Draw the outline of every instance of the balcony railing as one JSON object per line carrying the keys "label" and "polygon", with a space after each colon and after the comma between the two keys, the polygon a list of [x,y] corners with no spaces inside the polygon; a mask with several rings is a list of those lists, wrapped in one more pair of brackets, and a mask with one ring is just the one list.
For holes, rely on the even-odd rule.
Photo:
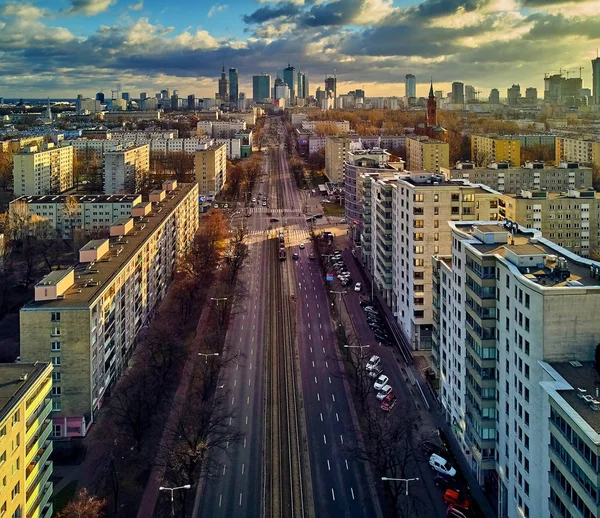
{"label": "balcony railing", "polygon": [[25,442],[28,443],[30,439],[34,436],[39,429],[45,419],[47,419],[50,414],[52,410],[52,402],[51,398],[45,398],[45,405],[41,405],[38,409],[28,420],[26,424],[26,433]]}

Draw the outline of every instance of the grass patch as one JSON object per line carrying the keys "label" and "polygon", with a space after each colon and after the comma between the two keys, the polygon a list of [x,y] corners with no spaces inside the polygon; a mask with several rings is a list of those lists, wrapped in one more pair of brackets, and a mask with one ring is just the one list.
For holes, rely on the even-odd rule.
{"label": "grass patch", "polygon": [[76,493],[78,483],[77,479],[70,482],[53,497],[53,516],[55,516],[65,508],[69,501],[73,499]]}
{"label": "grass patch", "polygon": [[338,216],[343,217],[344,215],[344,207],[341,205],[337,203],[323,203],[322,206],[323,206],[323,210],[325,215],[334,216]]}

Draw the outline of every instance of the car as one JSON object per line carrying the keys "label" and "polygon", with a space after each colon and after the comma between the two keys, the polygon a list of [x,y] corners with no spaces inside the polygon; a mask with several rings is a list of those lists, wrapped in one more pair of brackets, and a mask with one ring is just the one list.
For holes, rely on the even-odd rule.
{"label": "car", "polygon": [[444,475],[440,473],[435,476],[434,480],[434,484],[438,487],[445,489],[451,488],[455,488],[456,484],[453,478]]}
{"label": "car", "polygon": [[366,370],[369,371],[380,364],[381,360],[379,356],[375,355],[373,355],[369,360],[366,365]]}
{"label": "car", "polygon": [[388,376],[382,374],[382,375],[379,376],[374,384],[374,389],[378,391],[382,389],[385,385],[387,385],[389,380]]}
{"label": "car", "polygon": [[380,406],[382,410],[387,412],[391,411],[397,402],[397,397],[392,393],[390,393],[383,399]]}
{"label": "car", "polygon": [[292,255],[292,259],[297,260],[299,259],[299,254],[296,252],[295,251]]}
{"label": "car", "polygon": [[270,217],[270,222],[278,222],[279,220],[278,218],[272,217],[271,219]]}
{"label": "car", "polygon": [[423,452],[426,456],[431,456],[432,454],[441,455],[445,453],[445,449],[437,444],[430,441],[424,441],[420,443],[420,447]]}
{"label": "car", "polygon": [[450,488],[445,491],[443,497],[444,503],[449,505],[453,505],[453,507],[457,507],[461,509],[468,510],[470,506],[470,502],[468,498],[459,490]]}
{"label": "car", "polygon": [[450,465],[448,461],[439,455],[435,454],[432,454],[429,459],[429,464],[431,468],[438,472],[446,475],[453,478],[456,474],[456,469]]}
{"label": "car", "polygon": [[387,334],[383,332],[379,331],[374,331],[375,336],[378,341],[387,341],[389,338]]}
{"label": "car", "polygon": [[299,246],[300,249],[305,249],[305,245],[304,243],[300,243]]}
{"label": "car", "polygon": [[223,208],[227,209],[228,208],[229,208],[227,203],[223,205]]}
{"label": "car", "polygon": [[356,292],[360,292],[361,290],[361,284],[362,283],[358,282],[355,284],[354,291]]}
{"label": "car", "polygon": [[383,372],[383,367],[380,365],[378,365],[368,372],[368,375],[369,377],[374,379],[379,377]]}
{"label": "car", "polygon": [[473,515],[470,512],[455,505],[449,505],[446,512],[446,517],[451,518],[469,518]]}
{"label": "car", "polygon": [[252,198],[252,202],[256,202],[256,198],[254,198],[256,197]]}
{"label": "car", "polygon": [[363,311],[368,312],[377,313],[376,309],[372,306],[363,306]]}
{"label": "car", "polygon": [[266,208],[267,204],[266,201],[263,201],[262,206],[265,206]]}
{"label": "car", "polygon": [[388,384],[389,385],[384,385],[379,391],[376,396],[378,400],[382,401],[387,396],[392,393],[392,387]]}
{"label": "car", "polygon": [[219,208],[219,206],[216,202],[214,205],[214,208]]}
{"label": "car", "polygon": [[345,287],[349,285],[350,283],[349,281],[343,280],[342,282],[341,280],[341,285]]}
{"label": "car", "polygon": [[347,222],[346,218],[341,218],[340,221],[341,224],[346,223],[347,223]]}
{"label": "car", "polygon": [[315,260],[315,254],[311,253],[309,256],[310,261],[311,260]]}
{"label": "car", "polygon": [[245,215],[245,217],[251,217],[251,213],[249,212],[248,211]]}

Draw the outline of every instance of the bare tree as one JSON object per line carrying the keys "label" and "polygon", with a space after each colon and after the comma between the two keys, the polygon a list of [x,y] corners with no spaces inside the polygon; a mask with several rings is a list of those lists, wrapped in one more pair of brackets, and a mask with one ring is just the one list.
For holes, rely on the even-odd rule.
{"label": "bare tree", "polygon": [[10,188],[13,182],[13,160],[12,153],[9,149],[9,151],[0,152],[0,189],[6,191]]}
{"label": "bare tree", "polygon": [[229,274],[228,279],[229,284],[234,285],[239,272],[243,267],[249,256],[249,250],[246,241],[248,233],[246,228],[238,227],[235,231],[234,236],[229,241],[229,249],[227,254]]}
{"label": "bare tree", "polygon": [[75,499],[68,503],[64,510],[58,514],[58,518],[101,518],[104,514],[104,509],[106,502],[94,496],[89,494],[86,488],[80,490]]}

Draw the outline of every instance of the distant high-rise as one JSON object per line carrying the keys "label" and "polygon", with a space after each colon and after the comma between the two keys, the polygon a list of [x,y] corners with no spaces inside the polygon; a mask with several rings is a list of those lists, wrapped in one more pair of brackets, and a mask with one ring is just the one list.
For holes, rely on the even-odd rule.
{"label": "distant high-rise", "polygon": [[222,102],[229,102],[229,82],[226,76],[224,65],[223,64],[221,75],[221,77],[218,82],[218,91],[217,98]]}
{"label": "distant high-rise", "polygon": [[492,88],[490,91],[489,99],[489,103],[492,104],[500,104],[500,99],[499,90],[496,88]]}
{"label": "distant high-rise", "polygon": [[355,101],[356,103],[360,102],[364,102],[365,95],[365,91],[362,89],[356,89],[355,92]]}
{"label": "distant high-rise", "polygon": [[257,102],[262,100],[271,98],[271,75],[264,73],[260,73],[262,74],[253,76],[253,100]]}
{"label": "distant high-rise", "polygon": [[538,88],[530,87],[526,89],[525,96],[528,101],[535,103],[537,102],[537,89]]}
{"label": "distant high-rise", "polygon": [[514,84],[508,89],[507,90],[507,98],[509,106],[516,106],[518,103],[521,96],[520,88],[520,84]]}
{"label": "distant high-rise", "polygon": [[122,92],[121,97],[121,98],[127,102],[129,102],[130,98],[129,92]]}
{"label": "distant high-rise", "polygon": [[337,96],[337,80],[335,76],[330,76],[325,78],[325,89],[326,97],[329,96],[329,92],[331,92],[331,94],[335,100]]}
{"label": "distant high-rise", "polygon": [[468,103],[476,100],[476,92],[475,88],[471,85],[465,85],[465,101]]}
{"label": "distant high-rise", "polygon": [[238,86],[238,72],[236,68],[229,68],[229,88],[230,102],[237,103],[239,93]]}
{"label": "distant high-rise", "polygon": [[463,82],[452,82],[452,104],[465,104],[464,86]]}
{"label": "distant high-rise", "polygon": [[592,62],[592,72],[593,76],[592,83],[594,104],[600,105],[600,57],[596,57]]}
{"label": "distant high-rise", "polygon": [[170,96],[169,89],[164,89],[162,90],[161,91],[161,95],[163,100],[169,99]]}
{"label": "distant high-rise", "polygon": [[309,90],[308,75],[303,72],[298,72],[297,77],[297,98],[307,99],[309,96]]}
{"label": "distant high-rise", "polygon": [[412,74],[407,74],[405,77],[405,96],[408,98],[416,98],[416,77]]}
{"label": "distant high-rise", "polygon": [[96,101],[97,99],[100,103],[104,103],[105,101],[105,97],[103,92],[98,92],[96,95]]}
{"label": "distant high-rise", "polygon": [[146,99],[147,99],[147,93],[145,92],[141,92],[140,95],[140,101],[142,101]]}
{"label": "distant high-rise", "polygon": [[189,94],[187,98],[187,108],[191,110],[196,108],[196,99],[195,94]]}
{"label": "distant high-rise", "polygon": [[283,81],[287,84],[290,91],[290,99],[292,103],[295,98],[296,93],[295,82],[296,81],[295,74],[295,68],[288,63],[288,67],[283,70]]}

